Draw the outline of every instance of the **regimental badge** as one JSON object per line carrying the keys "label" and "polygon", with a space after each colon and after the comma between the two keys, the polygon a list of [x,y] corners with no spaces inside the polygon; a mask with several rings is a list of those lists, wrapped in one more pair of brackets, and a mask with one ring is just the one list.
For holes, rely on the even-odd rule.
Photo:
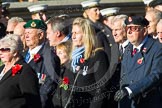
{"label": "regimental badge", "polygon": [[87,75],[88,67],[89,66],[84,66],[83,71],[83,76]]}
{"label": "regimental badge", "polygon": [[144,53],[146,53],[147,49],[148,48],[143,48],[142,51]]}
{"label": "regimental badge", "polygon": [[44,84],[44,83],[46,79],[46,74],[37,73],[37,75],[39,79],[39,84]]}
{"label": "regimental badge", "polygon": [[36,23],[34,22],[32,22],[31,25],[31,27],[36,27]]}
{"label": "regimental badge", "polygon": [[128,19],[129,22],[132,22],[132,18],[130,16]]}
{"label": "regimental badge", "polygon": [[78,71],[80,70],[80,66],[76,66],[75,70],[76,68],[76,71]]}

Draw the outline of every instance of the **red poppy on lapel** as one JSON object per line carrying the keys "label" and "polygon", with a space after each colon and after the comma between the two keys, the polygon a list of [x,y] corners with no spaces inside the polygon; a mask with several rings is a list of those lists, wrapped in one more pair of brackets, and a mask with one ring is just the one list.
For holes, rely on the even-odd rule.
{"label": "red poppy on lapel", "polygon": [[17,64],[13,66],[12,69],[12,76],[14,76],[22,69],[22,65]]}
{"label": "red poppy on lapel", "polygon": [[60,88],[63,87],[64,90],[67,90],[68,88],[68,86],[69,82],[70,82],[68,77],[64,77],[62,81],[62,85],[61,83]]}
{"label": "red poppy on lapel", "polygon": [[143,57],[137,60],[138,65],[139,64],[142,64],[143,60]]}
{"label": "red poppy on lapel", "polygon": [[85,62],[84,58],[80,58],[80,63],[84,63]]}
{"label": "red poppy on lapel", "polygon": [[34,62],[39,62],[41,58],[40,54],[35,54],[34,57]]}

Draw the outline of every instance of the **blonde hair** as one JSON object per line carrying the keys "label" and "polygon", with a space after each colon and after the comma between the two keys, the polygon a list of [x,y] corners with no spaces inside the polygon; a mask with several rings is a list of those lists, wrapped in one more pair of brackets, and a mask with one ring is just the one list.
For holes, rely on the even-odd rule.
{"label": "blonde hair", "polygon": [[[97,48],[98,47],[97,38],[96,40],[96,35],[95,31],[93,27],[90,23],[89,20],[79,17],[77,18],[73,21],[73,26],[75,25],[79,26],[82,32],[83,32],[83,36],[82,40],[85,48],[84,57],[84,59],[88,59],[93,53],[93,50]],[[72,44],[72,49],[74,49],[74,47]]]}
{"label": "blonde hair", "polygon": [[56,50],[59,49],[64,50],[68,57],[68,60],[70,58],[71,48],[71,42],[69,41],[65,41],[67,42],[63,42],[61,43],[56,46]]}

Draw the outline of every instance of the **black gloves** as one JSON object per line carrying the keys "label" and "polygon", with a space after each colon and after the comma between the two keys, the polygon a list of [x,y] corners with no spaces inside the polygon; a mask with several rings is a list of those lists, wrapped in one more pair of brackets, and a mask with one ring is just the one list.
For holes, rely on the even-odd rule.
{"label": "black gloves", "polygon": [[114,99],[115,101],[119,101],[123,98],[128,95],[128,91],[125,89],[120,89],[122,90],[118,90],[115,94]]}

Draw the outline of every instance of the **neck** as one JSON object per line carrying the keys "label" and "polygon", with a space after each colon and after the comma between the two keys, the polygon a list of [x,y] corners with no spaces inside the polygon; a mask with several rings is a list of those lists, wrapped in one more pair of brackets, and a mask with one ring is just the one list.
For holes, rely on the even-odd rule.
{"label": "neck", "polygon": [[7,71],[11,69],[11,68],[16,62],[17,61],[19,60],[19,57],[15,57],[17,58],[13,58],[10,62],[3,63],[5,64],[5,67],[4,67],[2,72],[5,74]]}
{"label": "neck", "polygon": [[5,68],[7,66],[12,66],[21,58],[18,57],[13,58],[10,62],[3,63],[5,64]]}

